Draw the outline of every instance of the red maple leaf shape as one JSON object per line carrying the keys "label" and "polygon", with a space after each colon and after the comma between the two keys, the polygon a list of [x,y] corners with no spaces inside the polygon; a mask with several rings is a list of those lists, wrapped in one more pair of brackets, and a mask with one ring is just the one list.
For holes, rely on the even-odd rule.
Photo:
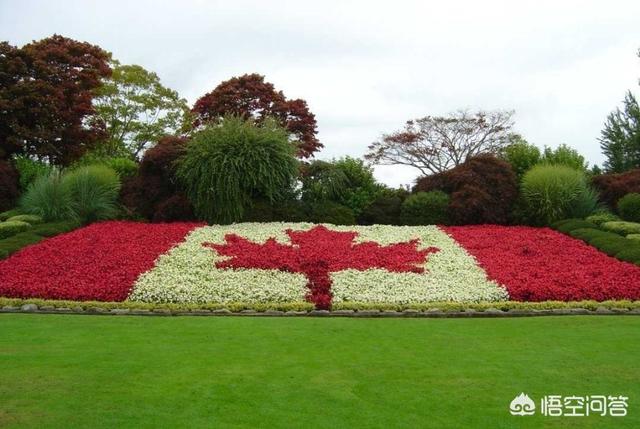
{"label": "red maple leaf shape", "polygon": [[343,232],[330,230],[321,225],[306,231],[286,230],[292,245],[279,243],[273,238],[268,239],[264,244],[252,242],[235,234],[226,234],[224,244],[203,243],[220,254],[230,258],[216,263],[217,268],[239,268],[272,269],[304,274],[308,280],[307,300],[314,303],[318,309],[328,309],[331,304],[331,283],[330,272],[352,269],[363,271],[372,268],[385,269],[392,272],[407,272],[422,273],[425,269],[421,266],[426,260],[428,254],[439,251],[434,247],[418,250],[419,239],[415,239],[411,241],[382,246],[374,242],[353,243],[358,233],[351,231]]}

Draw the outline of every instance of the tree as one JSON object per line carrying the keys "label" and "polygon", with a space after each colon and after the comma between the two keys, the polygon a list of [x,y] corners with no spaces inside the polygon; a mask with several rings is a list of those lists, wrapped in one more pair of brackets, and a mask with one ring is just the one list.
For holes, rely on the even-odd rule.
{"label": "tree", "polygon": [[109,54],[97,46],[56,35],[18,48],[4,42],[0,43],[0,157],[7,158],[15,154],[24,154],[48,161],[52,164],[67,165],[94,146],[104,134],[104,126],[92,116],[94,112],[92,101],[95,90],[101,85],[101,79],[110,75],[111,70],[108,64]]}
{"label": "tree", "polygon": [[264,81],[264,76],[254,73],[232,78],[219,84],[212,92],[208,93],[197,100],[192,110],[196,117],[193,125],[197,126],[210,122],[220,121],[225,115],[232,114],[261,124],[268,116],[274,119],[290,132],[296,146],[298,157],[303,158],[309,158],[323,146],[316,137],[317,127],[315,117],[309,110],[306,101],[299,99],[286,99],[282,91],[276,91],[273,84]]}
{"label": "tree", "polygon": [[538,147],[529,143],[523,138],[515,134],[511,139],[511,143],[505,147],[501,154],[501,157],[510,163],[516,175],[520,178],[533,166],[540,162],[541,158],[541,154]]}
{"label": "tree", "polygon": [[511,129],[513,124],[511,111],[478,112],[472,115],[467,111],[459,111],[444,117],[435,117],[429,116],[407,122],[404,129],[393,133],[383,135],[381,139],[371,144],[365,158],[375,164],[382,165],[407,165],[418,169],[424,175],[442,172],[463,163],[467,158],[486,153],[498,153],[510,143]]}
{"label": "tree", "polygon": [[544,152],[541,159],[542,163],[557,165],[565,165],[584,172],[588,171],[588,162],[586,162],[584,157],[576,150],[565,144],[560,144],[555,150],[549,147],[545,146]]}
{"label": "tree", "polygon": [[122,65],[115,59],[112,63],[113,72],[110,78],[104,80],[102,87],[98,91],[94,104],[98,117],[105,123],[108,138],[100,147],[100,152],[109,156],[128,156],[139,158],[146,149],[166,135],[173,135],[184,129],[185,121],[188,111],[186,100],[179,97],[177,92],[162,85],[157,74],[146,70],[139,65]]}
{"label": "tree", "polygon": [[623,109],[618,108],[608,116],[601,134],[600,142],[602,150],[607,159],[604,164],[605,171],[616,173],[624,172],[636,168],[640,168],[640,107],[636,98],[630,91],[628,91],[623,102]]}

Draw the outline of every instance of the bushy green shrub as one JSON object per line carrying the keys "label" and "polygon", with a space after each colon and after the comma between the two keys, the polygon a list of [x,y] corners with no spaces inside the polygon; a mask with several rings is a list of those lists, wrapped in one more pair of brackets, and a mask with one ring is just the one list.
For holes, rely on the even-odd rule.
{"label": "bushy green shrub", "polygon": [[9,218],[23,214],[22,210],[17,209],[14,209],[6,211],[0,213],[0,222],[8,220]]}
{"label": "bushy green shrub", "polygon": [[187,149],[179,164],[177,175],[185,187],[187,196],[193,204],[197,217],[212,223],[228,223],[240,220],[244,211],[255,197],[271,201],[275,201],[292,188],[298,171],[298,163],[295,157],[295,147],[290,143],[288,132],[271,119],[257,125],[237,117],[228,116],[222,122],[210,125],[195,134],[187,145]]}
{"label": "bushy green shrub", "polygon": [[354,225],[356,222],[356,218],[354,212],[348,207],[329,201],[325,201],[325,202],[313,204],[307,207],[307,219],[312,222],[317,223],[327,223],[337,225]]}
{"label": "bushy green shrub", "polygon": [[25,213],[38,215],[46,222],[73,218],[74,214],[71,207],[71,195],[69,189],[62,184],[62,177],[59,172],[54,170],[48,175],[38,177],[29,187],[20,200],[20,209]]}
{"label": "bushy green shrub", "polygon": [[30,223],[19,221],[8,221],[0,223],[0,239],[7,238],[17,234],[21,232],[25,231],[31,227]]}
{"label": "bushy green shrub", "polygon": [[620,252],[631,247],[630,246],[632,241],[620,236],[616,235],[615,236],[601,237],[595,238],[589,241],[589,244],[597,248],[601,251],[611,256],[615,256]]}
{"label": "bushy green shrub", "polygon": [[302,200],[308,204],[322,203],[324,201],[331,201],[349,207],[358,216],[382,191],[384,187],[375,182],[372,169],[364,164],[362,160],[349,157],[345,157],[337,160],[329,161],[316,160],[307,165],[303,166],[301,173],[301,192]]}
{"label": "bushy green shrub", "polygon": [[400,224],[401,210],[402,204],[409,194],[402,188],[397,190],[386,190],[366,207],[363,210],[358,218],[358,223],[365,225],[381,224],[394,225]]}
{"label": "bushy green shrub", "polygon": [[621,219],[616,215],[612,213],[608,212],[600,212],[587,217],[586,220],[593,223],[597,225],[600,225],[606,222],[613,221],[617,221]]}
{"label": "bushy green shrub", "polygon": [[38,224],[43,222],[43,220],[40,216],[27,214],[23,214],[19,215],[13,216],[7,219],[7,222],[16,221],[24,222],[28,223],[32,225]]}
{"label": "bushy green shrub", "polygon": [[20,188],[22,192],[25,192],[34,181],[40,177],[49,175],[52,171],[55,168],[46,162],[32,159],[26,156],[18,156],[14,158],[15,164],[20,176],[19,178]]}
{"label": "bushy green shrub", "polygon": [[619,200],[617,204],[617,208],[620,215],[625,221],[636,222],[640,222],[640,193],[631,193],[626,195]]}
{"label": "bushy green shrub", "polygon": [[634,234],[640,233],[640,223],[620,221],[612,221],[601,224],[601,228],[608,231],[623,235]]}
{"label": "bushy green shrub", "polygon": [[618,259],[636,264],[636,265],[640,265],[640,246],[637,247],[629,248],[622,250],[614,256]]}
{"label": "bushy green shrub", "polygon": [[71,199],[71,209],[73,213],[73,218],[77,219],[84,223],[88,223],[100,220],[113,219],[118,215],[118,208],[117,201],[120,188],[120,181],[116,173],[111,169],[102,165],[91,165],[77,168],[64,175],[62,179],[62,184],[69,192]]}
{"label": "bushy green shrub", "polygon": [[406,198],[402,204],[401,209],[401,223],[407,225],[423,225],[444,224],[448,224],[448,214],[449,196],[441,191],[431,191],[429,192],[419,192]]}
{"label": "bushy green shrub", "polygon": [[30,233],[44,237],[50,237],[54,236],[71,231],[80,227],[80,223],[76,221],[71,220],[69,221],[64,221],[52,223],[46,223],[34,226],[29,230]]}
{"label": "bushy green shrub", "polygon": [[559,219],[570,217],[585,217],[591,214],[597,207],[596,194],[588,187],[584,173],[573,168],[560,165],[539,165],[534,167],[525,174],[522,180],[522,196],[527,210],[533,222],[539,225],[548,225]]}
{"label": "bushy green shrub", "polygon": [[37,243],[44,239],[42,236],[34,234],[30,231],[20,233],[8,238],[0,240],[0,259],[5,258],[16,252],[21,249],[29,245]]}
{"label": "bushy green shrub", "polygon": [[627,239],[636,240],[640,241],[640,234],[628,234],[626,237]]}
{"label": "bushy green shrub", "polygon": [[127,158],[108,158],[103,161],[104,165],[110,168],[115,171],[119,178],[122,180],[126,178],[134,176],[138,170],[138,164],[134,160]]}
{"label": "bushy green shrub", "polygon": [[562,222],[555,222],[552,226],[559,231],[565,233],[569,233],[574,230],[577,229],[589,228],[593,229],[597,228],[597,225],[593,223],[586,220],[578,219],[569,219]]}
{"label": "bushy green shrub", "polygon": [[592,228],[578,228],[570,231],[569,233],[572,237],[577,238],[591,244],[592,241],[597,238],[602,238],[613,237],[617,235],[615,234]]}

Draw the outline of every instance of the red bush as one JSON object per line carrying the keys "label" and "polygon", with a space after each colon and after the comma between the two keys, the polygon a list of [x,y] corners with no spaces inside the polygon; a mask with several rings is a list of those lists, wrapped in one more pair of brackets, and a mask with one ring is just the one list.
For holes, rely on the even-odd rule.
{"label": "red bush", "polygon": [[38,244],[24,248],[8,258],[0,261],[0,296],[16,298],[34,298],[75,300],[122,301],[126,299],[137,277],[152,268],[157,257],[182,241],[187,233],[198,225],[193,223],[151,224],[124,222],[102,222],[72,232],[47,239]]}
{"label": "red bush", "polygon": [[19,174],[15,167],[8,161],[0,160],[0,212],[13,208],[19,195]]}
{"label": "red bush", "polygon": [[186,139],[179,137],[168,136],[161,139],[157,145],[145,152],[137,175],[130,178],[124,182],[120,195],[122,203],[130,210],[142,216],[155,222],[182,220],[193,220],[193,214],[192,206],[181,193],[175,175],[177,161],[183,154],[186,148]]}
{"label": "red bush", "polygon": [[601,200],[607,204],[610,208],[615,209],[618,200],[628,193],[640,193],[640,169],[634,169],[624,173],[612,174],[603,174],[592,177],[592,185],[599,191]]}
{"label": "red bush", "polygon": [[446,172],[419,178],[413,192],[439,190],[450,194],[449,213],[450,220],[455,224],[505,224],[510,222],[512,209],[518,195],[518,184],[516,176],[510,164],[491,155],[482,155],[469,159],[464,163]]}

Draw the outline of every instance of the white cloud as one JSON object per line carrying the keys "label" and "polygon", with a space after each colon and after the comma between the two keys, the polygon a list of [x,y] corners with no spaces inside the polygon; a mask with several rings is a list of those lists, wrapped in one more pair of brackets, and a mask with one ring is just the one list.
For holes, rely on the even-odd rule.
{"label": "white cloud", "polygon": [[[67,1],[53,2],[24,0],[20,2],[0,1],[0,38],[18,45],[56,33],[101,45],[124,63],[137,63],[157,72],[165,82],[192,102],[222,80],[247,72],[261,72],[289,97],[305,98],[318,119],[320,140],[326,145],[321,158],[345,155],[361,156],[379,135],[401,127],[407,119],[432,114],[444,114],[459,108],[516,109],[516,128],[532,143],[554,146],[563,142],[580,150],[592,162],[602,163],[597,137],[607,114],[620,103],[627,89],[636,88],[640,64],[634,52],[640,47],[639,1],[549,1],[527,2],[493,1],[398,1],[394,2],[352,1],[303,2],[299,1],[173,1],[107,2]],[[377,177],[392,185],[411,182],[418,172],[407,168],[381,167],[376,170]]]}

